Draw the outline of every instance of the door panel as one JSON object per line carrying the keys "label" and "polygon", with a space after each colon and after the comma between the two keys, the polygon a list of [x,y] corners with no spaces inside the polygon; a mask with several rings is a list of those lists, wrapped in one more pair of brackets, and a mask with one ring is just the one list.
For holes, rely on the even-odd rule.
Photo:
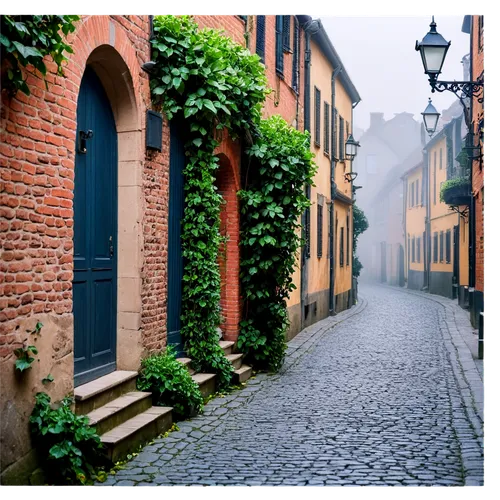
{"label": "door panel", "polygon": [[185,154],[181,131],[181,123],[174,121],[170,121],[170,172],[168,235],[168,285],[167,298],[168,302],[167,309],[167,341],[169,345],[175,345],[178,356],[183,355],[183,345],[180,332],[181,328],[181,310],[183,263],[181,244],[181,225],[184,208],[184,194],[183,171],[185,163]]}
{"label": "door panel", "polygon": [[[97,76],[91,69],[87,68],[82,79],[78,101],[74,204],[74,262],[73,303],[75,342],[75,387],[112,371],[116,368],[116,306],[117,270],[116,242],[117,226],[117,136],[113,114],[105,92]],[[79,137],[80,131],[92,131],[92,137],[86,140],[86,153],[80,150]]]}

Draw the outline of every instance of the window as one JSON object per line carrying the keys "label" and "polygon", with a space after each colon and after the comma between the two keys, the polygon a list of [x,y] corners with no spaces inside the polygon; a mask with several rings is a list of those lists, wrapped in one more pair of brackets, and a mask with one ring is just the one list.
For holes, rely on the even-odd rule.
{"label": "window", "polygon": [[321,94],[320,90],[316,87],[315,88],[315,134],[314,141],[315,145],[319,147],[320,145],[320,110],[321,98]]}
{"label": "window", "polygon": [[349,266],[350,264],[350,218],[348,213],[346,221],[346,247],[347,245],[346,254],[346,265]]}
{"label": "window", "polygon": [[451,263],[451,231],[449,228],[446,232],[446,263]]}
{"label": "window", "polygon": [[345,135],[344,128],[344,120],[340,115],[339,134],[339,158],[342,162],[345,158],[344,152],[345,144],[345,140],[344,133]]}
{"label": "window", "polygon": [[290,39],[290,28],[291,16],[281,16],[283,19],[283,51],[287,52],[291,52]]}
{"label": "window", "polygon": [[283,44],[283,20],[284,16],[279,15],[274,17],[276,18],[275,27],[276,34],[275,41],[276,69],[276,73],[282,78],[284,77],[284,67]]}
{"label": "window", "polygon": [[297,94],[299,91],[299,80],[300,82],[299,73],[299,67],[300,67],[299,63],[300,43],[300,30],[298,22],[294,20],[294,40],[293,55],[292,84],[292,88]]}
{"label": "window", "polygon": [[376,155],[367,155],[366,158],[366,170],[367,174],[376,174],[377,172],[377,166]]}
{"label": "window", "polygon": [[415,204],[415,184],[413,181],[411,184],[411,206],[412,208]]}
{"label": "window", "polygon": [[324,101],[324,152],[325,154],[329,154],[330,148],[329,149],[330,131],[330,107],[328,103]]}
{"label": "window", "polygon": [[342,226],[340,229],[340,254],[339,261],[340,267],[343,267],[344,265],[344,229]]}
{"label": "window", "polygon": [[442,262],[443,262],[444,258],[444,232],[442,231],[440,231],[439,238],[439,247],[440,245],[439,252],[439,261]]}
{"label": "window", "polygon": [[[306,259],[310,258],[310,220],[311,216],[310,211],[310,207],[306,207],[304,214],[304,234],[305,242],[304,253]],[[308,184],[305,189],[307,198],[310,200],[311,196],[311,188]]]}
{"label": "window", "polygon": [[411,254],[412,256],[411,258],[412,262],[415,262],[415,238],[413,235],[411,242],[412,240],[412,250]]}
{"label": "window", "polygon": [[437,153],[438,152],[434,151],[434,172],[433,185],[434,189],[433,202],[435,206],[436,204],[436,171],[437,157]]}
{"label": "window", "polygon": [[265,63],[265,16],[257,16],[256,29],[256,52],[260,57],[262,63]]}
{"label": "window", "polygon": [[433,262],[436,263],[438,262],[438,233],[436,232],[434,232],[433,239],[433,251],[434,249],[433,256]]}
{"label": "window", "polygon": [[334,157],[334,158],[338,158],[338,153],[337,122],[338,111],[335,107],[332,111],[332,123],[333,121],[332,130],[332,153]]}
{"label": "window", "polygon": [[439,153],[439,170],[442,170],[443,162],[443,150],[444,149],[440,148]]}
{"label": "window", "polygon": [[317,208],[317,257],[320,258],[322,257],[323,231],[323,206],[318,203]]}
{"label": "window", "polygon": [[419,203],[419,179],[416,180],[415,198],[415,202],[418,207]]}
{"label": "window", "polygon": [[418,236],[416,244],[417,246],[417,263],[420,263],[421,261],[421,238],[419,237]]}

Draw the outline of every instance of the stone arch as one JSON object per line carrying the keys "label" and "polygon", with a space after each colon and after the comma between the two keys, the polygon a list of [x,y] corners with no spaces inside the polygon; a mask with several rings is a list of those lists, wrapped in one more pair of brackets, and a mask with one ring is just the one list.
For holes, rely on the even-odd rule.
{"label": "stone arch", "polygon": [[227,151],[218,153],[219,163],[219,169],[216,176],[216,185],[224,200],[221,207],[221,220],[220,233],[226,239],[221,245],[219,260],[219,265],[221,276],[221,307],[224,320],[221,326],[224,340],[236,341],[238,337],[241,314],[241,308],[239,274],[240,253],[239,248],[239,207],[237,193],[239,186],[239,176],[236,176],[238,156],[231,154]]}
{"label": "stone arch", "polygon": [[143,240],[142,219],[143,207],[142,192],[143,166],[145,155],[144,137],[145,121],[145,104],[141,96],[141,87],[148,78],[141,78],[141,70],[136,50],[123,27],[109,16],[91,16],[83,19],[70,39],[74,52],[65,69],[66,76],[79,88],[80,82],[86,67],[90,66],[98,76],[106,92],[113,111],[118,137],[118,235],[116,244],[118,260],[117,295],[117,369],[134,370],[139,367],[142,353],[141,324],[141,274],[143,250]]}

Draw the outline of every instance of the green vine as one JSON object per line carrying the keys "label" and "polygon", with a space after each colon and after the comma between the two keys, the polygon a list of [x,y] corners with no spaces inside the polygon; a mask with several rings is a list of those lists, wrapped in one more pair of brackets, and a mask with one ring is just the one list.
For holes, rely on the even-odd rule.
{"label": "green vine", "polygon": [[18,359],[16,360],[15,365],[15,369],[21,372],[31,368],[31,365],[36,358],[31,355],[37,355],[38,351],[36,347],[32,345],[23,345],[23,347],[15,349],[14,353]]}
{"label": "green vine", "polygon": [[292,280],[297,254],[301,241],[299,234],[300,216],[310,203],[304,191],[304,185],[312,185],[316,166],[309,146],[310,142],[309,135],[290,127],[281,116],[274,116],[261,122],[260,131],[261,136],[247,152],[250,160],[248,170],[245,174],[248,181],[244,189],[239,192],[241,203],[241,243],[242,250],[241,275],[244,303],[244,317],[241,322],[238,346],[255,365],[275,371],[282,365],[285,349],[285,333],[289,325],[286,300],[290,292],[296,288]]}
{"label": "green vine", "polygon": [[75,30],[74,24],[80,17],[75,15],[20,15],[16,16],[2,15],[0,22],[0,42],[2,57],[2,84],[13,96],[19,90],[30,96],[30,91],[22,68],[32,65],[36,69],[45,77],[47,72],[44,57],[50,55],[57,66],[57,74],[63,76],[62,63],[67,60],[64,52],[73,53],[72,49],[64,40],[62,35],[66,36]]}
{"label": "green vine", "polygon": [[359,236],[368,229],[369,225],[368,220],[363,210],[355,203],[353,203],[353,255],[354,253],[353,262],[353,276],[358,278],[363,267],[356,253],[357,248],[357,244]]}
{"label": "green vine", "polygon": [[219,167],[214,151],[219,144],[214,130],[227,129],[232,137],[242,136],[245,131],[251,131],[260,120],[261,108],[267,92],[264,70],[258,57],[234,42],[219,31],[211,29],[199,30],[192,18],[187,16],[156,16],[154,20],[153,59],[155,63],[155,73],[151,79],[152,94],[169,120],[175,117],[182,121],[182,127],[187,133],[185,144],[186,164],[184,170],[185,209],[182,224],[183,278],[181,332],[188,354],[193,361],[193,369],[216,372],[220,389],[230,384],[233,369],[219,345],[217,329],[220,324],[220,274],[217,260],[221,238],[219,231],[221,196],[214,185],[216,173]]}
{"label": "green vine", "polygon": [[446,196],[446,192],[450,190],[450,189],[462,187],[465,188],[470,188],[470,179],[467,177],[457,177],[448,180],[444,182],[441,188],[440,193],[440,201],[445,202],[444,196]]}
{"label": "green vine", "polygon": [[75,415],[71,409],[73,401],[71,397],[66,397],[58,405],[52,405],[50,396],[43,392],[38,392],[35,397],[36,403],[30,418],[31,431],[36,449],[39,455],[48,479],[52,484],[88,484],[96,475],[95,467],[107,465],[107,458],[102,454],[103,446],[95,428],[89,426],[88,417]]}

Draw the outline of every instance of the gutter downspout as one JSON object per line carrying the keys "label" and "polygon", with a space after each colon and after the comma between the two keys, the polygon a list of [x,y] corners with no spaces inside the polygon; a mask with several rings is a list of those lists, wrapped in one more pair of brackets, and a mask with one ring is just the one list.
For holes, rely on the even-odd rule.
{"label": "gutter downspout", "polygon": [[[471,190],[470,197],[469,220],[469,309],[471,313],[472,324],[476,327],[473,317],[475,313],[475,275],[476,267],[475,263],[476,243],[475,213],[476,213],[475,199],[473,195],[473,174],[474,162],[470,159],[468,153],[468,161]],[[473,146],[473,138],[474,130],[471,131],[473,116],[473,103],[474,97],[470,97],[470,106],[469,115],[464,117],[466,119],[468,131],[466,138],[466,146]],[[474,21],[474,16],[471,16],[470,43],[470,81],[473,81],[473,72],[474,62],[473,43]]]}
{"label": "gutter downspout", "polygon": [[[305,37],[304,70],[304,129],[310,133],[310,70],[311,56],[310,39],[313,28],[317,26],[317,22],[313,21],[309,18],[303,26]],[[306,246],[304,245],[301,251],[301,282],[300,286],[301,322],[301,330],[305,327],[305,304],[308,292],[308,271],[306,251]],[[308,208],[303,214],[301,218],[302,224],[302,238],[305,239],[306,215]],[[311,194],[310,186],[305,186],[306,197],[310,200]]]}
{"label": "gutter downspout", "polygon": [[[330,239],[329,274],[329,314],[334,316],[334,300],[335,258],[334,234],[335,230],[334,225],[334,201],[336,193],[335,174],[336,163],[333,152],[334,152],[333,143],[331,147],[332,155],[331,153],[330,185],[330,198],[331,200],[329,214]],[[343,70],[342,66],[338,66],[332,73],[331,82],[331,131],[332,143],[335,138],[335,99],[336,95],[335,88],[335,83],[337,75]]]}

